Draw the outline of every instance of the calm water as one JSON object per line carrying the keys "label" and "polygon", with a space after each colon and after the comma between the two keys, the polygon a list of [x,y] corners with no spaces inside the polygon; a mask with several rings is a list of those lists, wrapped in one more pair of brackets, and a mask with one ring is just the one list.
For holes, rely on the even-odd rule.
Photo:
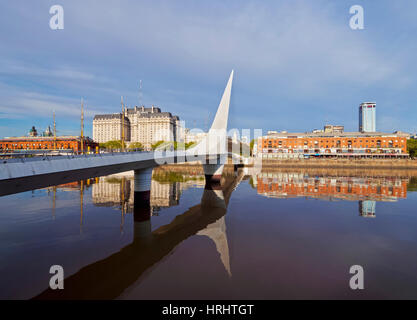
{"label": "calm water", "polygon": [[[150,207],[134,203],[133,177],[130,173],[94,179],[12,195],[0,198],[0,298],[67,298],[160,299],[267,299],[300,298],[417,298],[417,191],[417,178],[405,173],[380,173],[364,177],[356,173],[328,173],[267,171],[261,172],[240,171],[236,174],[227,173],[221,188],[204,188],[204,178],[191,171],[171,174],[154,172],[150,196]],[[65,290],[49,292],[50,265],[62,265],[65,272]],[[365,270],[365,289],[352,291],[349,287],[349,267],[360,264]],[[146,219],[146,211],[152,216]]]}

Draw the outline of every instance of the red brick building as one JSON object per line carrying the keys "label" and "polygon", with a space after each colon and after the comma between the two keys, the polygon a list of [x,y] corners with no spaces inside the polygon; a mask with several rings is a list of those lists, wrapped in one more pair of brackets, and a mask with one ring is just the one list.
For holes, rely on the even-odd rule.
{"label": "red brick building", "polygon": [[266,158],[280,157],[279,154],[293,154],[315,156],[334,156],[338,157],[349,156],[369,156],[384,157],[399,156],[397,157],[407,156],[407,141],[408,135],[403,133],[386,133],[336,132],[329,133],[323,132],[301,133],[288,133],[274,133],[258,138],[257,151],[259,157]]}
{"label": "red brick building", "polygon": [[[11,137],[0,140],[0,151],[2,153],[15,151],[34,150],[71,150],[75,152],[79,152],[82,150],[81,145],[81,138],[78,136],[62,136],[54,138],[54,137],[31,136],[29,137]],[[88,137],[84,137],[83,141],[84,143],[84,152],[89,150],[94,151],[98,144]]]}

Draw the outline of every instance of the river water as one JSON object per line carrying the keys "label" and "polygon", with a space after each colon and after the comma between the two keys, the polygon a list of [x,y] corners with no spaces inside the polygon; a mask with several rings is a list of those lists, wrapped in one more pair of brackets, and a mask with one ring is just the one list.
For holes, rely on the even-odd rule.
{"label": "river water", "polygon": [[[0,299],[54,298],[106,299],[323,299],[417,298],[417,178],[408,172],[328,172],[309,170],[285,171],[265,168],[260,171],[241,169],[224,174],[221,187],[205,187],[204,175],[193,169],[154,171],[148,206],[135,202],[133,172],[97,178],[21,193],[0,198]],[[48,290],[51,265],[61,265],[64,271],[64,290]],[[352,275],[349,271],[354,264],[364,269],[364,290],[352,290],[348,284]]]}

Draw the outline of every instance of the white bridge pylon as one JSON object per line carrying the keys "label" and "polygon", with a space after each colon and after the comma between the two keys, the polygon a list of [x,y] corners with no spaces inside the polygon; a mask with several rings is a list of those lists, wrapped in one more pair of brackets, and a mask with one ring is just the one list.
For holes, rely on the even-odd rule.
{"label": "white bridge pylon", "polygon": [[205,137],[194,147],[188,149],[186,153],[191,155],[222,155],[226,154],[227,150],[227,131],[229,110],[233,77],[234,71],[232,70],[228,81],[219,105],[213,122],[209,131]]}

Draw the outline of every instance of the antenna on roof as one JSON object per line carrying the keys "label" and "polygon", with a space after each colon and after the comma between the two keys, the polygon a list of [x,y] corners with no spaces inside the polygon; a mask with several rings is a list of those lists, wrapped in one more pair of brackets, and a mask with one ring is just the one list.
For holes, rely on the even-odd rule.
{"label": "antenna on roof", "polygon": [[139,106],[142,106],[142,100],[143,96],[142,91],[142,80],[140,80],[139,87]]}
{"label": "antenna on roof", "polygon": [[205,128],[208,133],[209,127],[209,119],[210,113],[208,110],[207,115],[205,121]]}

